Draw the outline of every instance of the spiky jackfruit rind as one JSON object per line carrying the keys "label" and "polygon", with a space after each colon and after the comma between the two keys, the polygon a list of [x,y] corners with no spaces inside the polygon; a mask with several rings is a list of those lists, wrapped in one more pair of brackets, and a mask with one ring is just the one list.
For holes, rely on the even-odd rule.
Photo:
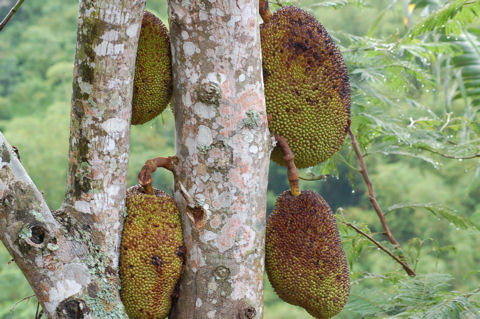
{"label": "spiky jackfruit rind", "polygon": [[176,284],[180,277],[184,260],[184,247],[180,214],[173,198],[162,191],[155,190],[155,195],[144,194],[141,187],[137,185],[128,189],[126,200],[127,214],[122,235],[119,273],[121,280],[121,289],[120,293],[122,301],[130,318],[141,319],[165,319],[169,313]]}
{"label": "spiky jackfruit rind", "polygon": [[[340,149],[350,124],[350,88],[347,70],[339,50],[322,25],[309,13],[294,7],[283,7],[275,12],[270,20],[260,26],[261,43],[263,63],[263,71],[267,112],[270,118],[269,125],[270,131],[286,138],[295,156],[295,165],[300,168],[313,166],[322,162],[329,158]],[[272,160],[285,166],[282,150],[277,146],[272,153]]]}
{"label": "spiky jackfruit rind", "polygon": [[291,304],[301,306],[316,318],[329,318],[339,313],[347,301],[350,288],[348,265],[335,219],[329,206],[319,194],[311,191],[304,191],[298,196],[292,196],[290,191],[286,191],[277,200],[274,210],[267,219],[266,232],[266,255],[265,264],[268,277],[274,289],[281,299]]}
{"label": "spiky jackfruit rind", "polygon": [[171,99],[173,90],[172,81],[171,56],[169,34],[168,30],[161,20],[152,13],[144,11],[137,52],[132,102],[132,112],[131,125],[142,124],[151,120],[161,113],[166,107]]}

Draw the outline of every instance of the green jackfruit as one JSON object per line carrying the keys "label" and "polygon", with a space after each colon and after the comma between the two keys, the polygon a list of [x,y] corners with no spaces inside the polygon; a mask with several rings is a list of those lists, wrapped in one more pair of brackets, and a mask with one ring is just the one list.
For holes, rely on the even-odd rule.
{"label": "green jackfruit", "polygon": [[161,20],[151,13],[145,10],[142,22],[138,45],[136,61],[132,103],[132,112],[131,125],[142,124],[154,118],[162,112],[166,107],[171,99],[173,90],[172,81],[171,56],[169,36],[168,30]]}
{"label": "green jackfruit", "polygon": [[[312,16],[303,10],[293,7],[283,7],[275,12],[269,21],[261,25],[260,29],[266,105],[270,131],[286,138],[295,156],[295,165],[300,168],[312,166],[323,162],[340,149],[350,124],[350,89],[347,71],[342,57],[334,42],[320,23]],[[281,149],[276,147],[272,153],[272,160],[285,166]]]}
{"label": "green jackfruit", "polygon": [[172,303],[172,298],[175,294],[175,287],[181,275],[185,252],[183,240],[180,214],[173,198],[162,191],[155,190],[155,195],[144,194],[142,186],[133,186],[127,190],[126,205],[128,214],[126,218],[122,235],[119,271],[121,282],[121,289],[120,293],[122,301],[130,318],[139,319],[163,319],[168,316]]}
{"label": "green jackfruit", "polygon": [[311,191],[304,191],[298,196],[292,196],[290,191],[286,191],[277,199],[274,211],[268,216],[266,228],[266,246],[265,265],[270,282],[280,298],[289,303],[303,307],[313,316],[320,319],[330,318],[340,312],[348,298],[350,287],[349,274],[346,257],[344,252],[335,219],[329,206],[319,194]]}

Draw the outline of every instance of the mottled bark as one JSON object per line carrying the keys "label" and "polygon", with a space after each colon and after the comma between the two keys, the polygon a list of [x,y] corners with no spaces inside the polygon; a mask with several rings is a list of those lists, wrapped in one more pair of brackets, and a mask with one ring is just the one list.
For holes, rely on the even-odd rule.
{"label": "mottled bark", "polygon": [[[268,132],[263,89],[260,42],[258,23],[258,1],[248,0],[230,0],[218,2],[194,0],[187,2],[180,0],[169,0],[169,13],[173,64],[176,129],[175,198],[183,214],[184,237],[187,248],[187,261],[180,287],[180,297],[171,317],[184,319],[203,318],[263,318],[264,240],[268,167],[272,141]],[[187,204],[185,197],[193,198],[202,209],[196,209]],[[206,223],[196,222],[204,218]]]}
{"label": "mottled bark", "polygon": [[131,113],[131,100],[136,50],[144,5],[144,0],[81,0],[80,4],[73,87],[68,179],[66,196],[61,209],[52,214],[38,191],[4,139],[0,134],[0,237],[32,286],[44,311],[49,318],[126,318],[118,293],[119,281],[117,274],[118,254],[124,211],[125,184],[129,154],[129,124]]}

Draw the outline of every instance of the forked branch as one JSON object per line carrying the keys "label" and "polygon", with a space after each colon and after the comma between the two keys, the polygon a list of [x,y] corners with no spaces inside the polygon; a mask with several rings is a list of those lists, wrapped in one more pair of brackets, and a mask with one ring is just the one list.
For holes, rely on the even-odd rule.
{"label": "forked branch", "polygon": [[359,161],[360,167],[360,172],[367,186],[370,201],[377,214],[379,218],[385,234],[389,241],[398,248],[400,248],[400,244],[395,238],[390,229],[388,225],[384,214],[377,201],[370,178],[369,178],[364,159],[354,134],[350,127],[348,131],[351,140],[352,146],[357,157]]}

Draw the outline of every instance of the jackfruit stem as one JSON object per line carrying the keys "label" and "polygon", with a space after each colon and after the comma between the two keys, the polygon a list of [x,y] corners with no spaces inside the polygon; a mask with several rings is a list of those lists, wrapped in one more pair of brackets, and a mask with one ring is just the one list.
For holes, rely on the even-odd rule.
{"label": "jackfruit stem", "polygon": [[260,15],[265,24],[266,23],[269,22],[273,14],[269,7],[269,3],[268,0],[259,0],[259,7]]}
{"label": "jackfruit stem", "polygon": [[288,144],[287,140],[283,137],[279,135],[275,135],[275,139],[282,150],[284,155],[283,159],[287,165],[287,174],[290,185],[291,191],[292,196],[300,196],[301,192],[299,185],[299,173],[294,162],[294,154]]}
{"label": "jackfruit stem", "polygon": [[155,194],[152,184],[153,182],[152,174],[158,167],[162,167],[172,172],[173,172],[173,165],[172,160],[173,162],[174,157],[159,157],[147,160],[141,170],[138,176],[138,180],[143,189],[146,194],[153,195]]}

